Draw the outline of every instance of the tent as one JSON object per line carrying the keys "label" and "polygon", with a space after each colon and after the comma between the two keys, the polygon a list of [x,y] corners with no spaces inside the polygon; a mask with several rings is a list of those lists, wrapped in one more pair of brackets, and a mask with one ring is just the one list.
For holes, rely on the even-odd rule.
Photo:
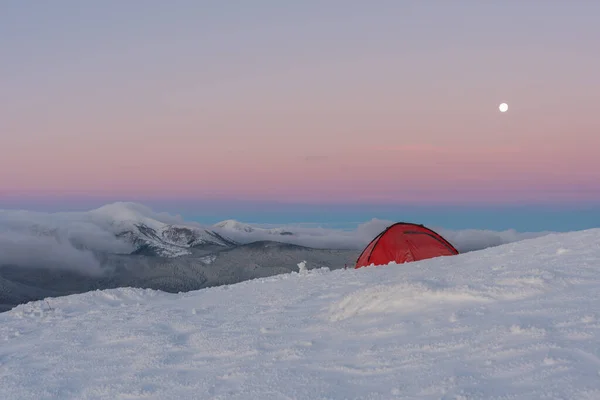
{"label": "tent", "polygon": [[403,263],[426,259],[441,256],[457,255],[459,252],[446,240],[438,234],[422,225],[410,223],[404,223],[400,222],[390,226],[373,239],[360,255],[357,260],[355,268],[358,268],[371,265],[384,265],[390,262]]}

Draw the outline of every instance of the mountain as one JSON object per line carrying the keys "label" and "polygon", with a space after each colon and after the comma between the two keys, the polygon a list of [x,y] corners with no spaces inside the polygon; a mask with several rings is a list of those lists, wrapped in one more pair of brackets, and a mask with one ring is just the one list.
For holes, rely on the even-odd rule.
{"label": "mountain", "polygon": [[[598,351],[600,344],[600,229],[551,235],[464,254],[404,264],[331,271],[325,268],[285,274],[185,293],[171,293],[129,288],[97,291],[23,304],[0,316],[0,399],[78,398],[285,399],[596,399],[600,391]],[[262,243],[242,246],[252,251],[303,251],[292,245]],[[172,262],[189,257],[160,260]]]}
{"label": "mountain", "polygon": [[357,259],[358,250],[319,249],[260,239],[263,233],[275,239],[274,230],[251,229],[243,244],[230,238],[231,225],[205,227],[195,223],[185,222],[179,217],[158,213],[136,203],[114,203],[88,212],[40,213],[5,210],[0,212],[0,313],[24,302],[94,290],[122,287],[149,288],[172,292],[186,291],[226,284],[298,270],[297,264],[306,259],[309,268],[341,268]]}
{"label": "mountain", "polygon": [[[24,246],[29,239],[36,248],[54,246],[59,243],[65,252],[70,245],[73,251],[87,251],[95,253],[130,254],[144,254],[149,256],[174,257],[218,250],[236,246],[237,242],[211,227],[205,227],[195,223],[186,222],[179,218],[165,214],[157,213],[142,205],[134,203],[114,203],[86,212],[39,213],[20,211],[0,210],[0,266],[2,262],[2,250],[5,246],[9,252],[20,246]],[[2,244],[3,240],[10,243]],[[39,250],[33,249],[34,253]]]}
{"label": "mountain", "polygon": [[134,249],[130,254],[142,254],[150,256],[175,257],[192,254],[194,249],[209,251],[231,247],[237,245],[236,242],[211,229],[207,229],[183,223],[168,223],[151,217],[152,213],[136,204],[130,203],[116,203],[89,212],[95,217],[106,218],[116,237],[124,240],[133,245]]}
{"label": "mountain", "polygon": [[222,229],[226,231],[232,232],[255,233],[261,233],[271,235],[291,236],[295,234],[287,229],[281,228],[274,228],[268,229],[264,228],[256,227],[234,220],[225,220],[214,225],[214,227]]}
{"label": "mountain", "polygon": [[121,238],[132,244],[136,249],[130,254],[142,254],[150,256],[173,257],[192,254],[193,249],[204,250],[216,250],[228,248],[238,244],[234,241],[225,237],[214,231],[203,229],[196,229],[184,226],[170,225],[165,225],[157,229],[143,224],[134,223],[129,229],[123,230],[115,233],[116,237]]}
{"label": "mountain", "polygon": [[308,269],[328,268],[332,270],[343,268],[345,264],[352,265],[358,256],[358,251],[351,250],[317,249],[277,242],[262,241],[216,250],[210,253],[203,253],[170,257],[158,257],[145,255],[140,252],[136,254],[103,254],[101,258],[100,274],[91,274],[72,269],[56,268],[49,268],[42,263],[29,265],[0,265],[0,312],[6,311],[19,304],[41,299],[97,290],[125,287],[148,288],[175,293],[234,283],[297,271],[299,262],[306,261]]}

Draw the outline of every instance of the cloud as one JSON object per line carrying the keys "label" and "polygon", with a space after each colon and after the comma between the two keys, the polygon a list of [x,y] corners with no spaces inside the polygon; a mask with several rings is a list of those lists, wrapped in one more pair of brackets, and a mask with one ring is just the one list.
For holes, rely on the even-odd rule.
{"label": "cloud", "polygon": [[[174,215],[164,212],[157,212],[146,206],[138,203],[128,202],[115,202],[91,211],[90,214],[97,216],[108,221],[145,221],[150,220],[168,224],[184,224],[185,222],[180,215]],[[66,214],[73,214],[71,213],[63,213]],[[190,223],[196,225],[198,224],[192,223]]]}
{"label": "cloud", "polygon": [[68,242],[64,242],[46,237],[37,237],[30,234],[25,234],[13,232],[0,232],[0,265],[10,265],[27,268],[32,267],[48,269],[59,269],[72,271],[94,276],[101,275],[104,271],[100,263],[91,251],[78,249]]}
{"label": "cloud", "polygon": [[[324,249],[360,249],[391,222],[374,219],[366,223],[360,224],[355,230],[346,230],[326,228],[309,224],[295,224],[264,227],[260,225],[253,225],[236,222],[237,229],[231,229],[211,228],[216,231],[223,234],[240,243],[248,243],[265,240],[276,241],[310,247]],[[244,226],[253,230],[250,232],[244,231]]]}
{"label": "cloud", "polygon": [[480,250],[514,242],[546,235],[553,232],[518,232],[514,230],[498,231],[469,229],[456,231],[439,228],[434,230],[455,246],[460,253]]}
{"label": "cloud", "polygon": [[0,210],[0,265],[11,265],[26,268],[34,268],[61,269],[77,272],[88,275],[100,275],[106,271],[106,267],[102,266],[95,253],[129,253],[134,249],[131,245],[117,238],[111,227],[111,220],[104,218],[98,219],[93,212],[47,213],[24,211]]}
{"label": "cloud", "polygon": [[[156,212],[145,206],[134,203],[113,203],[88,212],[45,213],[24,211],[0,210],[0,266],[8,264],[24,268],[37,267],[75,271],[87,275],[100,275],[109,268],[98,261],[97,253],[127,254],[135,250],[132,245],[115,235],[131,228],[133,224],[141,223],[158,228],[171,224],[198,228],[203,226],[197,223],[185,221],[179,216]],[[360,251],[378,234],[394,221],[372,219],[351,230],[334,229],[307,224],[285,225],[274,227],[241,224],[229,224],[237,229],[219,228],[212,225],[203,228],[216,231],[241,243],[270,240],[323,249],[349,249]],[[461,230],[457,231],[431,227],[445,237],[461,252],[472,251],[539,236],[547,233],[522,233],[514,231]]]}
{"label": "cloud", "polygon": [[[285,225],[277,227],[262,228],[258,226],[253,226],[254,232],[246,232],[230,230],[222,230],[224,234],[239,242],[244,243],[260,240],[275,240],[315,248],[332,248],[361,250],[374,238],[394,221],[374,219],[361,224],[354,230],[344,230],[316,227],[308,227],[304,225]],[[443,236],[461,252],[474,251],[526,239],[542,236],[551,232],[540,232],[522,233],[514,230],[498,231],[468,229],[470,230],[452,230],[436,227],[429,227]],[[293,233],[293,235],[280,235],[281,232]]]}

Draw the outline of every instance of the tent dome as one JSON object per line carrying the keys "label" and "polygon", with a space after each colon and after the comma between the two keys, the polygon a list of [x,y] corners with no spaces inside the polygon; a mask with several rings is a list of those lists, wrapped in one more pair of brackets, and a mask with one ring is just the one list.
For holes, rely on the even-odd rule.
{"label": "tent dome", "polygon": [[403,263],[415,261],[442,256],[457,255],[459,252],[448,241],[438,234],[422,225],[400,222],[402,223],[396,223],[388,227],[371,241],[358,258],[355,268],[359,268],[373,264],[376,265],[384,265],[390,262]]}

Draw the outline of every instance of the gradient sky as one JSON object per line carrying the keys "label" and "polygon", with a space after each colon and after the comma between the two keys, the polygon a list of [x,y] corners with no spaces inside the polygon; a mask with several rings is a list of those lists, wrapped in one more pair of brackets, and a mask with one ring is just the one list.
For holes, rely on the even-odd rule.
{"label": "gradient sky", "polygon": [[[68,205],[127,199],[164,204],[229,201],[275,202],[301,204],[571,204],[600,204],[600,1],[531,0],[325,1],[158,1],[37,1],[3,0],[0,6],[0,207],[59,200]],[[497,110],[502,101],[511,107],[504,115]]]}

